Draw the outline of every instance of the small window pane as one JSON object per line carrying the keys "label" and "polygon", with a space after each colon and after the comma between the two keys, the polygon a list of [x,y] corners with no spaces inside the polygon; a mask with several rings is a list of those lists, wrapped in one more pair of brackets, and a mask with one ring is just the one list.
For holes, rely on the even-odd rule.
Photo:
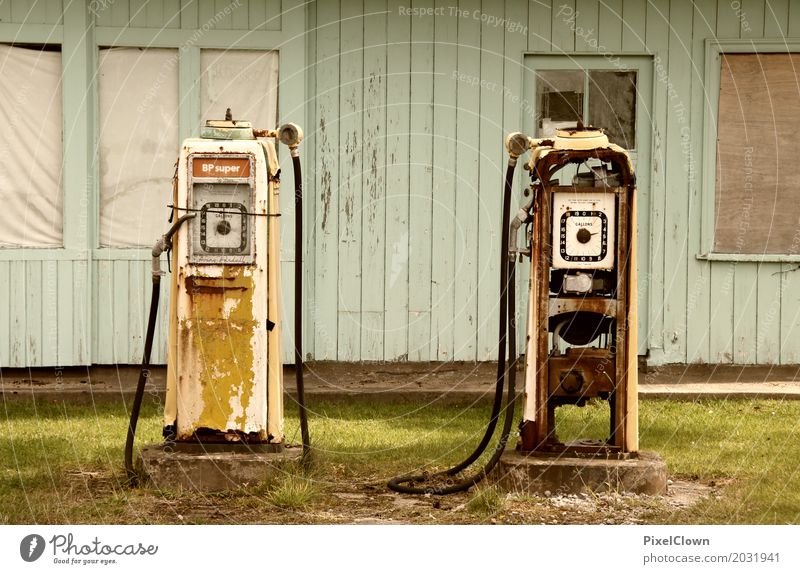
{"label": "small window pane", "polygon": [[555,135],[555,129],[563,127],[575,126],[583,117],[584,85],[585,73],[580,70],[549,70],[536,73],[537,98],[539,115],[540,119],[538,137],[551,137]]}
{"label": "small window pane", "polygon": [[637,93],[636,89],[637,73],[633,71],[621,71],[595,70],[589,72],[589,96],[588,119],[592,126],[604,128],[611,142],[615,143],[628,150],[636,149],[635,134],[635,126]]}

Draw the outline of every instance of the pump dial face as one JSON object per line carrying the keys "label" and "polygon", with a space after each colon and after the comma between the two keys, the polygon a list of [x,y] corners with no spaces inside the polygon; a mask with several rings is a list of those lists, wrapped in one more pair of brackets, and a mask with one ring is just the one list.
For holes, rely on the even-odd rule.
{"label": "pump dial face", "polygon": [[195,263],[228,264],[251,264],[255,253],[253,246],[254,223],[252,214],[253,208],[252,188],[246,183],[195,183],[192,189],[192,207],[196,212],[196,217],[190,222],[191,230],[190,262]]}
{"label": "pump dial face", "polygon": [[246,207],[240,203],[222,202],[210,202],[203,205],[200,215],[200,246],[205,253],[222,254],[241,254],[246,251],[248,240],[248,223]]}
{"label": "pump dial face", "polygon": [[597,262],[603,260],[607,252],[608,218],[602,211],[592,210],[568,210],[562,214],[560,222],[560,236],[559,247],[561,258],[568,262]]}
{"label": "pump dial face", "polygon": [[565,269],[609,269],[613,267],[614,259],[614,229],[615,197],[613,193],[603,192],[556,192],[552,195],[554,200],[553,227],[553,267]]}

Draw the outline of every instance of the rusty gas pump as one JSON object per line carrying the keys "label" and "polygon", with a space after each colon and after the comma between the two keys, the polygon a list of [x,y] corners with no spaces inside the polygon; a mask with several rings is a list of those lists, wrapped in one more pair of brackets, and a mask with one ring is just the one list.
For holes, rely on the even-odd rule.
{"label": "rusty gas pump", "polygon": [[[510,253],[531,256],[525,360],[525,396],[518,448],[529,453],[582,454],[636,453],[638,447],[636,291],[636,232],[635,177],[627,151],[610,142],[600,129],[579,127],[557,131],[553,139],[530,139],[514,133],[507,140],[508,153],[519,155],[529,150],[532,156],[526,167],[531,174],[530,199],[512,224]],[[560,440],[556,432],[555,409],[564,405],[583,406],[592,400],[606,401],[609,406],[608,436],[604,439],[581,439],[570,442]],[[517,247],[517,231],[523,223],[529,226],[524,248]]]}

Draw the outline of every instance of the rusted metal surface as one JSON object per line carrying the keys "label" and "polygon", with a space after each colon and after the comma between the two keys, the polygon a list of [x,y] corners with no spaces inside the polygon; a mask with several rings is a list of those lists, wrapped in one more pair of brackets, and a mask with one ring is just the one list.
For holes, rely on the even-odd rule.
{"label": "rusted metal surface", "polygon": [[248,224],[253,226],[253,240],[248,257],[230,257],[231,261],[208,262],[192,255],[192,238],[197,230],[189,227],[175,242],[168,378],[165,424],[177,424],[176,440],[181,441],[226,442],[281,442],[283,438],[282,373],[280,362],[280,337],[277,218],[265,216],[277,213],[278,184],[272,180],[278,168],[274,147],[254,140],[211,141],[199,139],[185,141],[180,158],[176,206],[186,208],[192,205],[192,180],[197,176],[211,182],[243,181],[252,191],[252,212],[265,217],[249,216]]}
{"label": "rusted metal surface", "polygon": [[[618,149],[601,148],[585,150],[551,150],[541,154],[533,166],[536,194],[533,207],[534,221],[532,236],[531,282],[526,372],[526,400],[521,431],[520,449],[527,451],[558,453],[575,453],[632,452],[638,448],[635,397],[631,399],[630,387],[636,388],[636,372],[630,373],[631,354],[629,322],[635,322],[635,281],[631,286],[635,271],[629,263],[635,252],[635,222],[631,215],[635,190],[635,178],[626,154]],[[599,190],[616,195],[615,263],[599,294],[576,295],[562,292],[560,285],[551,285],[553,229],[553,193],[567,191],[580,195],[582,190],[595,193]],[[555,409],[562,405],[584,405],[590,398],[609,401],[609,438],[599,444],[582,442],[565,444],[555,435]],[[610,162],[621,177],[619,187],[577,187],[550,185],[555,173],[568,164],[579,164],[591,159]],[[613,334],[601,347],[570,347],[563,353],[552,347],[551,339],[559,340],[559,329],[573,329],[564,340],[593,340],[593,333],[613,324]]]}

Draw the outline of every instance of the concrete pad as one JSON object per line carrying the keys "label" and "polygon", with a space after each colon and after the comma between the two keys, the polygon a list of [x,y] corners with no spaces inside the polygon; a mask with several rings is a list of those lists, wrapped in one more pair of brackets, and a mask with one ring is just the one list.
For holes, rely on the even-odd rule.
{"label": "concrete pad", "polygon": [[255,486],[270,478],[296,472],[295,464],[302,456],[302,449],[298,447],[288,447],[278,452],[250,452],[243,450],[236,452],[193,452],[171,451],[162,445],[146,445],[141,451],[142,467],[150,483],[157,488],[166,490],[215,491],[235,490]]}
{"label": "concrete pad", "polygon": [[612,492],[653,495],[665,494],[667,490],[667,468],[665,463],[656,453],[642,452],[625,459],[593,457],[576,457],[539,455],[509,450],[503,454],[493,474],[496,481],[502,488],[513,492],[542,495],[555,494],[577,494],[583,492]]}

